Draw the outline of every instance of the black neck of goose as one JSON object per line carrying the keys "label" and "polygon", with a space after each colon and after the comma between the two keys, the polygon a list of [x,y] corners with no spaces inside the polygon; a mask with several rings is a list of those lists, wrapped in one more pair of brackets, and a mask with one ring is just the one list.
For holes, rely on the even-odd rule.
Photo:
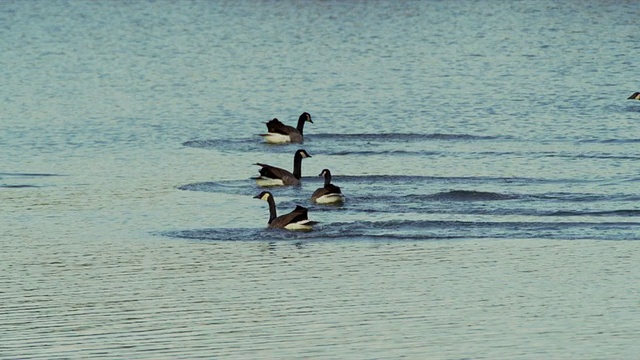
{"label": "black neck of goose", "polygon": [[302,136],[303,134],[303,128],[306,121],[306,119],[305,117],[301,115],[298,120],[297,127],[297,129]]}
{"label": "black neck of goose", "polygon": [[267,200],[267,201],[269,205],[269,212],[270,216],[269,219],[268,224],[271,224],[273,220],[277,217],[276,206],[275,202],[272,196],[269,196]]}
{"label": "black neck of goose", "polygon": [[301,172],[302,156],[300,153],[296,153],[294,157],[293,172],[294,177],[299,180],[301,177]]}
{"label": "black neck of goose", "polygon": [[330,185],[331,181],[331,174],[327,172],[325,172],[324,177],[324,185],[325,187],[329,185]]}

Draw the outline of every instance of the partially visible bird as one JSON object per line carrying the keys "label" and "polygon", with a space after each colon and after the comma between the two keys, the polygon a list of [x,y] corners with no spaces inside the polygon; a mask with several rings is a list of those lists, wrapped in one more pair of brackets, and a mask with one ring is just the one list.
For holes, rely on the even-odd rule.
{"label": "partially visible bird", "polygon": [[259,135],[264,137],[266,142],[275,144],[288,143],[303,143],[303,130],[305,122],[313,123],[310,114],[304,111],[299,117],[296,128],[284,124],[276,118],[273,119],[266,123],[268,133]]}
{"label": "partially visible bird", "polygon": [[300,185],[302,159],[305,158],[312,157],[303,149],[298,149],[294,155],[293,168],[293,173],[290,172],[284,169],[261,163],[256,163],[256,165],[261,166],[260,172],[260,177],[256,178],[256,183],[260,186],[271,186],[294,185]]}
{"label": "partially visible bird", "polygon": [[315,190],[311,197],[312,201],[313,201],[319,204],[333,204],[340,203],[344,201],[344,196],[341,191],[340,187],[331,184],[331,173],[329,169],[323,169],[319,176],[324,176],[324,186]]}
{"label": "partially visible bird", "polygon": [[265,201],[267,201],[269,205],[269,213],[270,215],[268,223],[268,228],[280,228],[290,230],[303,230],[308,231],[313,229],[312,226],[318,222],[308,220],[308,209],[299,205],[290,213],[279,216],[277,216],[275,200],[272,194],[266,190],[253,197]]}
{"label": "partially visible bird", "polygon": [[629,99],[640,100],[640,92],[635,92],[629,97],[627,98]]}

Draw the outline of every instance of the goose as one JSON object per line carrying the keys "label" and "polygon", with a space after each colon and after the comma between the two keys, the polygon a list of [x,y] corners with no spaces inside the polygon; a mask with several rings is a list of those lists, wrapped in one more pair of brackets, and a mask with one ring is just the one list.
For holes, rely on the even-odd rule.
{"label": "goose", "polygon": [[297,125],[297,128],[284,124],[275,118],[266,123],[268,133],[259,135],[264,137],[266,142],[275,144],[288,143],[303,143],[303,130],[305,122],[313,123],[310,114],[304,111],[299,117]]}
{"label": "goose", "polygon": [[640,100],[640,92],[635,92],[629,97],[627,98],[630,99]]}
{"label": "goose", "polygon": [[300,185],[302,159],[305,158],[312,157],[304,149],[300,149],[295,152],[293,164],[293,173],[290,172],[284,169],[260,163],[256,163],[256,165],[261,166],[260,172],[260,177],[256,178],[256,183],[260,186],[271,186],[294,185]]}
{"label": "goose", "polygon": [[325,180],[324,186],[315,190],[311,197],[311,200],[319,204],[330,204],[339,203],[344,201],[344,196],[341,192],[340,187],[331,184],[331,173],[329,169],[323,169],[321,173],[317,176],[323,176]]}
{"label": "goose", "polygon": [[270,215],[268,223],[268,228],[280,228],[290,230],[312,230],[312,225],[317,223],[308,219],[308,209],[304,207],[297,205],[295,209],[289,213],[277,217],[275,200],[272,194],[266,190],[257,195],[253,197],[265,201],[267,201],[269,205],[269,213]]}

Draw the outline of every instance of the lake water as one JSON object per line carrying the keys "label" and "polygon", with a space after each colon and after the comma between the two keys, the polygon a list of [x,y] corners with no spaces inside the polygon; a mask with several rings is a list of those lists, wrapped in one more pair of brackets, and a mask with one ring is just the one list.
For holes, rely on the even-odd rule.
{"label": "lake water", "polygon": [[[640,102],[626,98],[639,89],[638,70],[640,3],[632,1],[543,1],[539,2],[443,1],[6,1],[0,2],[0,324],[0,359],[106,358],[340,359],[534,359],[541,358],[630,359],[640,354],[640,290],[636,281],[640,273]],[[318,224],[313,232],[267,231],[268,205],[252,197],[262,191],[251,178],[258,174],[257,161],[291,169],[293,152],[302,147],[313,156],[302,163],[302,186],[272,189],[280,214],[303,204]],[[265,122],[275,117],[290,125],[306,110],[315,122],[305,126],[305,144],[275,146],[262,143]],[[323,183],[317,175],[327,167],[347,197],[343,206],[312,205],[309,195]]]}

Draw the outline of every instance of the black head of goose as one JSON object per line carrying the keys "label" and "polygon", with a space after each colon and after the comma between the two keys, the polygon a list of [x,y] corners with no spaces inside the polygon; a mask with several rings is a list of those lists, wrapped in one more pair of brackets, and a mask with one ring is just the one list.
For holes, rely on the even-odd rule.
{"label": "black head of goose", "polygon": [[629,99],[640,100],[640,92],[635,92],[629,97],[627,98]]}
{"label": "black head of goose", "polygon": [[256,178],[256,183],[260,186],[270,186],[293,185],[300,185],[302,159],[312,157],[303,149],[299,149],[294,153],[293,168],[293,173],[290,172],[284,169],[261,163],[256,163],[256,165],[261,166],[260,172],[260,177]]}
{"label": "black head of goose", "polygon": [[266,123],[268,133],[259,135],[264,137],[266,142],[275,144],[280,143],[303,143],[303,134],[304,124],[307,122],[313,123],[310,114],[305,112],[299,116],[298,122],[296,128],[284,124],[276,118],[273,119]]}
{"label": "black head of goose", "polygon": [[331,173],[329,169],[323,169],[319,176],[324,177],[324,186],[315,190],[311,197],[312,201],[313,201],[319,204],[331,204],[340,203],[344,201],[344,196],[341,191],[340,187],[331,184]]}
{"label": "black head of goose", "polygon": [[312,230],[312,226],[316,223],[308,219],[308,209],[299,205],[290,213],[279,216],[277,216],[275,200],[272,194],[266,190],[253,197],[268,202],[270,215],[268,223],[268,228],[278,228],[290,230]]}

